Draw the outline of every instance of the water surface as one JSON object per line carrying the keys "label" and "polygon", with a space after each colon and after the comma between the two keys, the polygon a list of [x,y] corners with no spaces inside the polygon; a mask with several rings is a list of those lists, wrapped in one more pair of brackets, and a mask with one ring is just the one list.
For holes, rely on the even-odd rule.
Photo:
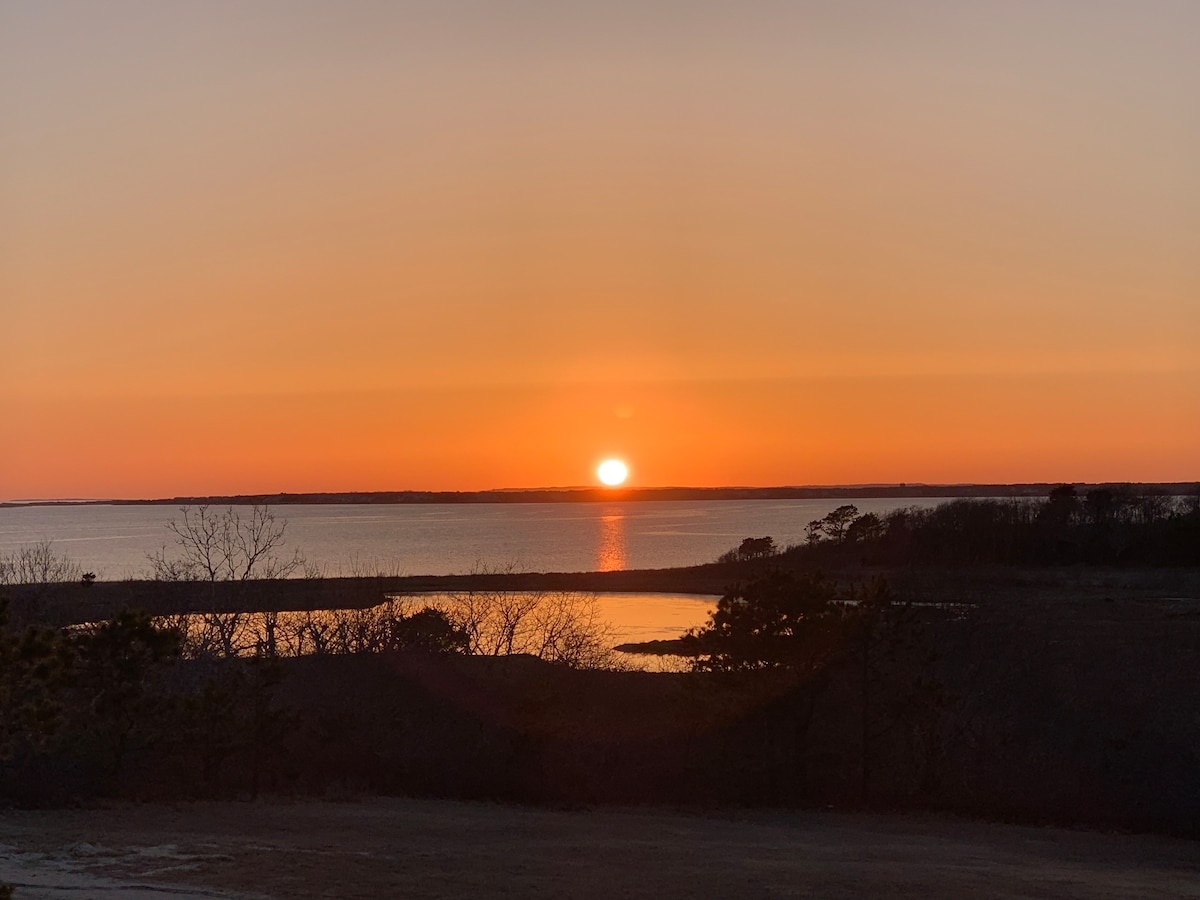
{"label": "water surface", "polygon": [[[275,514],[287,523],[286,549],[299,548],[314,567],[329,576],[389,574],[438,575],[510,568],[520,571],[561,572],[675,567],[709,562],[747,537],[772,536],[780,546],[803,542],[806,524],[849,502],[861,512],[883,514],[901,507],[931,507],[949,498],[853,499],[710,501],[651,501],[600,503],[375,505],[291,505],[274,507]],[[59,506],[0,508],[0,555],[8,555],[22,545],[45,540],[105,581],[148,576],[147,555],[164,547],[171,551],[174,537],[165,526],[179,511],[171,506]]]}

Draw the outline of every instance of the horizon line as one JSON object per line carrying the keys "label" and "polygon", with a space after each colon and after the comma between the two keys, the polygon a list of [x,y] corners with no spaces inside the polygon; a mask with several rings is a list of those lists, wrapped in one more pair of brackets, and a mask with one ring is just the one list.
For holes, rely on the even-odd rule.
{"label": "horizon line", "polygon": [[602,496],[611,495],[613,500],[628,499],[625,495],[654,492],[681,491],[701,493],[714,492],[749,492],[812,491],[915,490],[926,491],[944,489],[960,491],[992,488],[1012,490],[1041,488],[1060,485],[1079,487],[1189,487],[1200,490],[1200,481],[1071,481],[1055,480],[1016,482],[883,482],[824,484],[690,486],[686,485],[630,486],[574,485],[570,486],[512,487],[460,490],[396,489],[298,491],[291,490],[237,493],[183,494],[166,497],[74,497],[8,498],[0,500],[0,506],[93,504],[156,504],[180,502],[255,500],[261,498],[372,496],[447,497],[560,493],[588,493]]}

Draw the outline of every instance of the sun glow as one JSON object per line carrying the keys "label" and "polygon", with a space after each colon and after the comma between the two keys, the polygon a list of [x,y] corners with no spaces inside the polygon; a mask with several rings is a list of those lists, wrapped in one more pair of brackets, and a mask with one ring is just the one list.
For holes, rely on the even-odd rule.
{"label": "sun glow", "polygon": [[628,473],[627,467],[622,461],[614,459],[609,459],[600,464],[597,471],[597,474],[601,482],[609,486],[616,486],[621,484],[626,480]]}

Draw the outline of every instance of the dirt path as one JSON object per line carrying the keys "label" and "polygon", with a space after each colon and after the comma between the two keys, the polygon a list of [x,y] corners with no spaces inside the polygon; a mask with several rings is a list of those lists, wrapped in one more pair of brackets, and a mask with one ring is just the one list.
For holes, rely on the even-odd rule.
{"label": "dirt path", "polygon": [[380,799],[350,802],[201,803],[178,806],[117,806],[110,809],[0,812],[0,880],[17,884],[16,900],[71,897],[174,898],[255,897],[543,897],[626,898],[630,897],[1115,898],[1200,897],[1200,844],[1181,840],[970,823],[941,818],[799,813],[750,813],[725,816],[637,810],[559,811],[445,802]]}

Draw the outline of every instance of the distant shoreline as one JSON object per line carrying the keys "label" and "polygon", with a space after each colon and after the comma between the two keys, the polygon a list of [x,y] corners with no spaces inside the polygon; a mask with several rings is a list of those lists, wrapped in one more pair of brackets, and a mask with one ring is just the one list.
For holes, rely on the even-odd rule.
{"label": "distant shoreline", "polygon": [[[568,488],[500,490],[454,492],[431,491],[325,492],[195,496],[148,499],[40,500],[0,502],[0,508],[111,505],[307,505],[334,504],[349,505],[543,503],[685,501],[784,500],[878,498],[954,498],[987,497],[1042,498],[1063,482],[1010,484],[906,484],[784,487],[754,487]],[[1200,482],[1136,483],[1125,482],[1077,483],[1073,485],[1081,492],[1097,488],[1116,489],[1146,494],[1183,495],[1200,492]]]}

